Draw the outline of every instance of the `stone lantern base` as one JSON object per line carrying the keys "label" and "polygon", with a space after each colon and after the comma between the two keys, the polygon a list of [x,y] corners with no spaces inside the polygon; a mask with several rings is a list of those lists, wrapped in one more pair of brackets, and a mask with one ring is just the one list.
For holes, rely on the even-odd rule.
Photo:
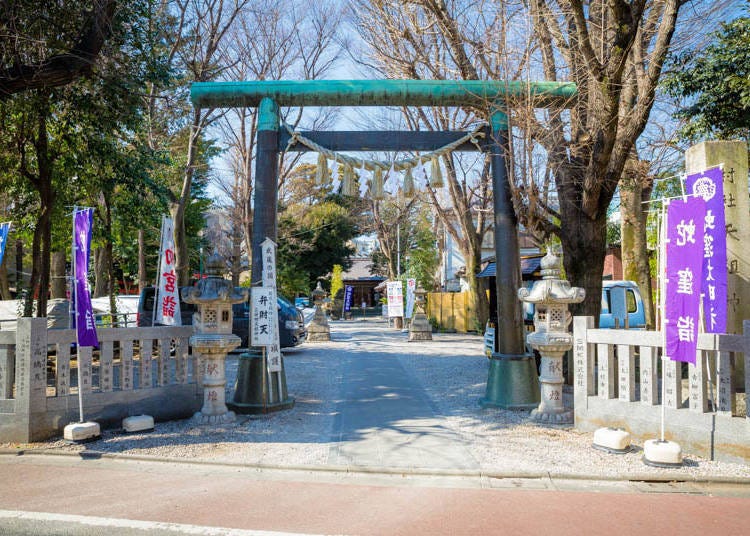
{"label": "stone lantern base", "polygon": [[231,411],[228,411],[220,415],[205,415],[201,412],[197,412],[192,418],[193,423],[199,425],[207,425],[228,424],[236,422],[236,417],[235,413]]}
{"label": "stone lantern base", "polygon": [[307,342],[327,342],[331,340],[330,333],[330,328],[325,314],[320,305],[316,305],[314,315],[312,320],[308,327]]}
{"label": "stone lantern base", "polygon": [[565,409],[562,412],[556,413],[549,412],[537,409],[532,410],[530,416],[533,421],[543,424],[550,424],[569,425],[574,423],[574,414],[573,410]]}
{"label": "stone lantern base", "polygon": [[423,312],[416,312],[413,317],[410,324],[408,342],[421,341],[427,341],[432,340],[432,328],[426,316]]}
{"label": "stone lantern base", "polygon": [[[570,341],[572,346],[572,339],[568,333],[550,334],[536,332],[529,335],[528,339],[534,348],[539,350],[541,354],[540,374],[539,378],[541,399],[538,407],[532,411],[530,416],[533,421],[545,424],[569,425],[574,423],[574,411],[564,406],[563,399],[563,390],[562,361],[565,349]],[[548,343],[541,346],[533,344],[539,337]],[[553,337],[557,345],[550,342]]]}
{"label": "stone lantern base", "polygon": [[225,368],[226,356],[228,352],[240,345],[240,338],[232,334],[198,334],[190,337],[190,343],[201,356],[203,372],[202,382],[204,390],[203,399],[203,405],[200,411],[193,416],[193,423],[200,425],[212,425],[232,423],[236,420],[235,413],[227,409],[226,402],[226,395],[225,391],[226,383]]}

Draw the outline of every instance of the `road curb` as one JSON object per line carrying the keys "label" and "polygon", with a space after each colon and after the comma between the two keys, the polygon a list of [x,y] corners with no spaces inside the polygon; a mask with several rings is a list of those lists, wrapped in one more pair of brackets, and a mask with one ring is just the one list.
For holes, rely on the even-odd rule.
{"label": "road curb", "polygon": [[387,476],[444,477],[504,480],[514,479],[537,480],[544,479],[559,480],[623,482],[722,484],[750,486],[750,479],[742,477],[707,477],[682,473],[678,470],[665,471],[657,474],[639,473],[623,476],[605,475],[589,473],[574,473],[562,471],[511,471],[412,468],[379,467],[375,466],[282,464],[247,463],[192,459],[104,452],[88,449],[84,451],[74,452],[51,449],[20,449],[0,448],[0,456],[39,456],[64,457],[84,459],[102,459],[122,461],[140,461],[154,463],[177,464],[247,469],[261,471],[279,471],[371,476]]}

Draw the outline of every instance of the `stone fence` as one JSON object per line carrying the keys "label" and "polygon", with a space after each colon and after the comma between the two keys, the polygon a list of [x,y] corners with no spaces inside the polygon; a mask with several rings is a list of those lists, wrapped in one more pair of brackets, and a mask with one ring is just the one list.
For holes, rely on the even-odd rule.
{"label": "stone fence", "polygon": [[101,348],[76,347],[75,330],[48,330],[46,318],[19,318],[16,331],[0,331],[0,442],[23,442],[38,441],[61,434],[65,425],[79,420],[77,367],[81,367],[81,388],[84,400],[84,415],[87,420],[95,420],[105,425],[114,424],[125,417],[146,413],[159,420],[189,417],[201,407],[197,357],[190,354],[188,340],[193,331],[192,326],[177,327],[117,328],[97,330]]}
{"label": "stone fence", "polygon": [[[747,402],[746,396],[738,402],[736,394],[739,388],[750,385],[750,321],[744,321],[744,335],[699,334],[696,366],[669,361],[665,365],[665,397],[661,401],[661,354],[664,344],[662,332],[651,331],[604,329],[594,329],[593,317],[575,317],[574,322],[574,339],[573,358],[575,370],[574,392],[575,427],[583,431],[591,431],[604,426],[622,428],[630,432],[635,443],[660,436],[661,403],[665,404],[666,422],[665,438],[680,443],[684,452],[696,454],[712,459],[745,463],[750,462],[750,421],[742,402]],[[736,371],[744,370],[744,382],[738,381]]]}

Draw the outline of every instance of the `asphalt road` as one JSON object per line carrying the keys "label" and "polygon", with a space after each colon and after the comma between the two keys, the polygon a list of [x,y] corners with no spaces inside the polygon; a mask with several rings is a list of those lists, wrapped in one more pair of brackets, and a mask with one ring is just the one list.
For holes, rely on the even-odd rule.
{"label": "asphalt road", "polygon": [[355,534],[359,535],[472,534],[681,534],[745,534],[750,520],[750,486],[573,481],[440,477],[316,472],[272,471],[230,466],[28,455],[0,457],[0,534],[256,534]]}

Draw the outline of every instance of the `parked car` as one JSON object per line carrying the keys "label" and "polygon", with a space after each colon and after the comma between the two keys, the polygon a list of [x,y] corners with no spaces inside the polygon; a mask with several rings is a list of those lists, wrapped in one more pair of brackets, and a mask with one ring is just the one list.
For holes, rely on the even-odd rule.
{"label": "parked car", "polygon": [[[277,296],[280,344],[282,348],[297,346],[305,341],[307,335],[302,314],[295,308],[293,304],[281,296]],[[233,333],[241,338],[241,347],[247,347],[249,334],[249,320],[250,314],[249,301],[233,305]],[[155,291],[154,287],[146,287],[142,292],[139,300],[137,322],[140,327],[152,326]],[[195,305],[184,302],[180,297],[180,313],[182,325],[193,325],[193,314],[196,310]]]}

